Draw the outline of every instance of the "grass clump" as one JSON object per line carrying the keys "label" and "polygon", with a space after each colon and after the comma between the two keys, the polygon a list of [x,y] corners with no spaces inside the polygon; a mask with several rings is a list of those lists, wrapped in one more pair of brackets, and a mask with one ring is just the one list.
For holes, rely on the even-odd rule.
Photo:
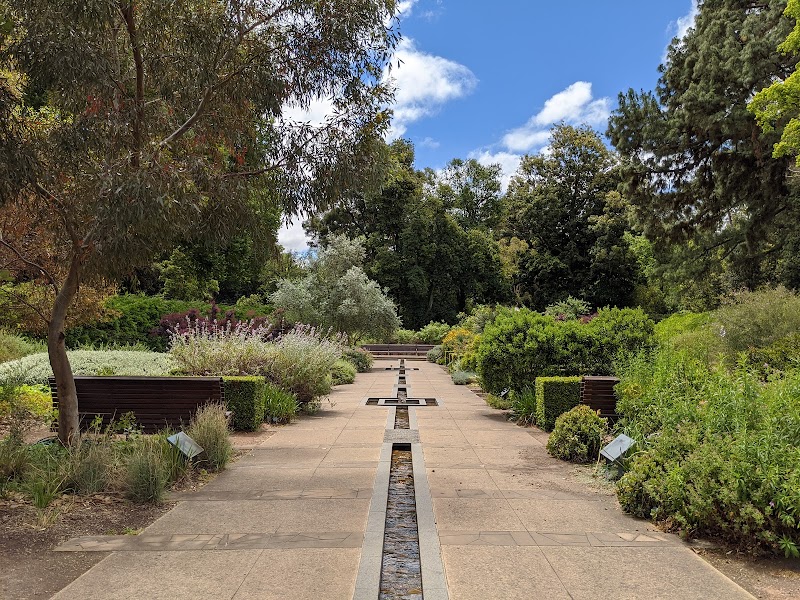
{"label": "grass clump", "polygon": [[488,394],[485,398],[486,404],[492,408],[500,410],[507,410],[512,408],[512,403],[510,399],[506,396],[499,396],[492,394]]}
{"label": "grass clump", "polygon": [[140,503],[152,503],[157,504],[162,502],[170,482],[169,455],[173,450],[163,436],[140,436],[132,443],[126,466],[125,479],[127,495],[134,501]]}
{"label": "grass clump", "polygon": [[536,393],[534,389],[530,388],[525,388],[520,391],[511,390],[508,395],[511,405],[511,410],[510,419],[524,426],[533,425],[536,421]]}
{"label": "grass clump", "polygon": [[268,382],[265,389],[264,407],[265,421],[278,424],[289,423],[296,415],[299,409],[299,404],[296,396]]}
{"label": "grass clump", "polygon": [[204,450],[200,460],[211,471],[218,471],[223,470],[233,456],[233,448],[230,441],[228,420],[225,407],[220,404],[206,404],[197,411],[186,433],[196,441]]}
{"label": "grass clump", "polygon": [[548,453],[557,458],[575,463],[587,463],[597,458],[602,445],[603,439],[607,431],[607,421],[586,405],[579,405],[562,414],[556,419],[554,428],[548,440],[547,447]]}

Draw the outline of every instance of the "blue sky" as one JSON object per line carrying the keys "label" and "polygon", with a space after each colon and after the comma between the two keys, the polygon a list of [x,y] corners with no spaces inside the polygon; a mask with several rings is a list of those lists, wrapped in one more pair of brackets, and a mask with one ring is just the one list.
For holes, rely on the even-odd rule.
{"label": "blue sky", "polygon": [[[604,132],[608,113],[616,107],[618,93],[629,88],[653,89],[658,79],[657,69],[671,39],[691,25],[697,8],[694,0],[569,0],[565,1],[521,0],[402,0],[397,3],[401,13],[400,30],[403,37],[393,62],[392,75],[396,89],[395,116],[390,137],[402,136],[415,143],[417,168],[441,169],[453,158],[473,157],[485,163],[501,163],[506,180],[512,175],[522,154],[535,153],[547,146],[547,132],[554,122],[587,123]],[[306,246],[301,227],[297,223],[280,231],[279,241],[289,250],[301,250]]]}

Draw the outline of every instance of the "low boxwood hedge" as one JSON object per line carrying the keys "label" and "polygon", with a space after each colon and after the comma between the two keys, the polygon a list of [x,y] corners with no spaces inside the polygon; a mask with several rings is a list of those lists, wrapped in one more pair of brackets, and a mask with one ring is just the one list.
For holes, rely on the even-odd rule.
{"label": "low boxwood hedge", "polygon": [[231,376],[223,378],[224,386],[224,397],[228,408],[233,414],[232,422],[234,430],[247,431],[256,431],[264,420],[266,385],[264,377],[252,376]]}
{"label": "low boxwood hedge", "polygon": [[545,430],[549,431],[553,429],[556,419],[562,414],[577,406],[580,402],[581,377],[576,376],[572,377],[537,377],[535,381],[536,403],[536,421],[538,426]]}

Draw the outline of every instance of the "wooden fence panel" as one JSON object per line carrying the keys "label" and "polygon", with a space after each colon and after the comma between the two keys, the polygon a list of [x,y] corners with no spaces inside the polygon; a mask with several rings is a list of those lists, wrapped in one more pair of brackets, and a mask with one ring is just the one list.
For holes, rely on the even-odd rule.
{"label": "wooden fence panel", "polygon": [[581,387],[581,403],[589,406],[595,411],[600,410],[600,416],[616,421],[617,415],[616,408],[617,398],[614,390],[614,386],[619,383],[619,379],[615,377],[595,376],[586,376],[582,378]]}
{"label": "wooden fence panel", "polygon": [[[224,400],[222,377],[163,377],[75,376],[81,429],[86,430],[97,414],[102,418],[104,427],[125,413],[132,412],[138,425],[149,433],[168,427],[177,429],[183,424],[187,424],[200,406],[213,402],[220,402]],[[54,407],[58,409],[58,394],[54,378],[49,378]]]}

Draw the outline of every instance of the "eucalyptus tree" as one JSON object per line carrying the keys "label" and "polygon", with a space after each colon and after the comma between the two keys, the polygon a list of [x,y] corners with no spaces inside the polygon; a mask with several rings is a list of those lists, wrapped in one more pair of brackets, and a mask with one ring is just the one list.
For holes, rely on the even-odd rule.
{"label": "eucalyptus tree", "polygon": [[[78,407],[74,381],[65,350],[64,321],[83,282],[122,276],[188,237],[222,239],[258,221],[258,214],[279,204],[286,214],[317,208],[349,187],[355,174],[370,173],[370,157],[390,119],[385,107],[391,95],[382,76],[397,39],[394,24],[395,0],[82,0],[7,0],[7,19],[13,26],[0,48],[0,67],[4,74],[0,88],[0,203],[4,212],[0,240],[7,265],[52,288],[52,310],[43,316],[48,322],[48,352],[59,390],[59,439],[70,444],[78,428]],[[324,108],[327,116],[318,124],[298,115]]]}

